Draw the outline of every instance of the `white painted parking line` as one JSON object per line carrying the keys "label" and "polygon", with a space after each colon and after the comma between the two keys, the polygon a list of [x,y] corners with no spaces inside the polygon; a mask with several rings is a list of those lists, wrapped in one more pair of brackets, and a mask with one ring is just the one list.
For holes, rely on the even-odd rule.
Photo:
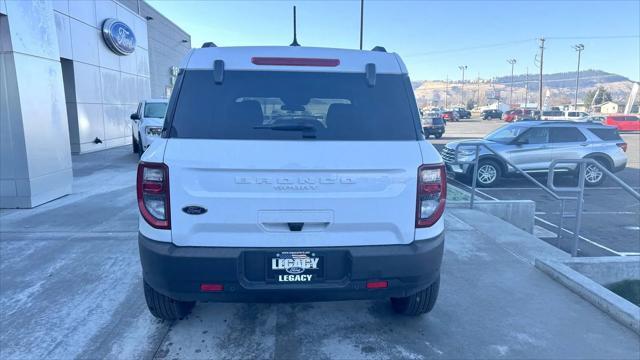
{"label": "white painted parking line", "polygon": [[[583,236],[579,236],[579,240],[580,239],[593,245],[601,249],[612,253],[619,256],[625,256],[624,253],[618,252],[603,245],[591,240],[586,238]],[[559,228],[560,227],[550,222],[536,216],[535,215],[535,219],[539,221],[555,228]],[[561,229],[561,230],[568,233],[574,236],[574,232],[564,228]]]}
{"label": "white painted parking line", "polygon": [[640,256],[640,253],[638,252],[622,252],[623,256]]}
{"label": "white painted parking line", "polygon": [[[640,213],[632,211],[583,211],[583,215],[640,215]],[[561,213],[559,212],[535,212],[535,215],[558,215]],[[575,213],[574,209],[571,213]],[[566,212],[569,213],[569,211]]]}
{"label": "white painted parking line", "polygon": [[[625,253],[620,252],[616,251],[594,241],[584,237],[584,236],[579,235],[579,239],[580,239],[610,253],[620,256],[626,256]],[[552,223],[537,216],[534,216],[534,219],[557,229],[559,226]],[[480,190],[476,189],[476,192],[493,200],[499,201],[499,199],[487,194]],[[564,228],[561,229],[561,230],[570,234],[574,236],[574,232]],[[472,188],[465,184],[459,183],[467,188],[470,189]]]}
{"label": "white painted parking line", "polygon": [[557,234],[550,231],[545,228],[535,224],[534,229],[534,236],[538,237],[539,238],[557,238]]}
{"label": "white painted parking line", "polygon": [[[520,191],[523,190],[538,190],[543,191],[543,189],[536,187],[494,187],[490,188],[485,188],[482,190],[487,191],[495,191],[516,190]],[[619,187],[591,187],[587,188],[584,189],[588,190],[624,190],[623,188]],[[632,189],[636,190],[640,190],[640,187],[632,187]]]}

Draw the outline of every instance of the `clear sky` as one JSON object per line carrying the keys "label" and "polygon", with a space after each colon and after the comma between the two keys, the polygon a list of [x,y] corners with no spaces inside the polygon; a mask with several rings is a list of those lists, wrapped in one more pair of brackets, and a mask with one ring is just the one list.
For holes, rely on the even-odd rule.
{"label": "clear sky", "polygon": [[[412,80],[459,79],[462,75],[457,65],[467,65],[466,78],[502,76],[511,73],[507,58],[516,58],[515,73],[538,72],[533,59],[538,51],[538,37],[546,37],[544,73],[572,71],[576,70],[577,54],[571,46],[580,42],[586,46],[582,54],[581,69],[597,69],[619,74],[636,81],[640,80],[640,0],[624,1],[379,1],[365,0],[364,48],[369,49],[378,44],[401,55],[408,66]],[[209,40],[221,46],[264,45],[288,45],[292,39],[292,6],[297,4],[298,20],[298,40],[301,45],[346,48],[359,48],[360,1],[190,1],[146,0],[192,36],[192,46],[196,47]]]}

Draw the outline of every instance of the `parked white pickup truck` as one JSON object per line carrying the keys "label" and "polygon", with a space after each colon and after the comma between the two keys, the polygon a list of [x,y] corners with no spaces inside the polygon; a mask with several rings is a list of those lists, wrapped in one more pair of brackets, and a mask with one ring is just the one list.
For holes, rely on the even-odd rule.
{"label": "parked white pickup truck", "polygon": [[589,114],[585,112],[574,111],[551,110],[547,111],[542,111],[542,120],[575,120],[587,117]]}

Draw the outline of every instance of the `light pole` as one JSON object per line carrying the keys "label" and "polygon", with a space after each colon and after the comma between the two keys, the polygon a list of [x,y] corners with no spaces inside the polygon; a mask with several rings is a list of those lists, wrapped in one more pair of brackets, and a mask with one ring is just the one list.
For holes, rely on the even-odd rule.
{"label": "light pole", "polygon": [[513,95],[514,74],[514,65],[516,64],[517,60],[515,59],[508,59],[507,61],[510,65],[511,63],[511,82],[509,104],[511,108],[513,105],[512,97]]}
{"label": "light pole", "polygon": [[464,102],[464,82],[465,76],[464,78],[465,70],[469,67],[466,65],[461,65],[457,67],[462,71],[462,87],[461,91],[462,103],[463,107],[467,108],[466,107],[466,105]]}
{"label": "light pole", "polygon": [[361,51],[363,47],[363,28],[364,8],[364,0],[361,0],[360,7],[360,42],[359,47]]}
{"label": "light pole", "polygon": [[446,78],[445,89],[445,109],[448,109],[448,74]]}
{"label": "light pole", "polygon": [[526,69],[525,87],[525,106],[528,106],[528,66]]}
{"label": "light pole", "polygon": [[539,39],[540,43],[540,53],[539,66],[540,70],[539,77],[539,109],[541,114],[542,114],[543,108],[543,70],[544,52],[545,46],[544,48],[545,38],[543,37]]}
{"label": "light pole", "polygon": [[584,49],[584,45],[582,44],[578,44],[573,46],[573,47],[578,53],[577,71],[576,80],[575,102],[574,106],[574,110],[578,112],[577,106],[578,108],[578,99],[579,81],[580,63],[581,57],[581,53]]}

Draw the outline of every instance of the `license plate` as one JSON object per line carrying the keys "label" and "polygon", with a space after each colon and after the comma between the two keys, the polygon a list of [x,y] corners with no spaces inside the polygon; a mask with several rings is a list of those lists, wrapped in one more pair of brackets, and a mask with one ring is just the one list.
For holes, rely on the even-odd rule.
{"label": "license plate", "polygon": [[312,252],[304,251],[285,251],[277,253],[268,256],[267,267],[267,279],[279,283],[307,283],[321,281],[323,278],[323,258]]}

